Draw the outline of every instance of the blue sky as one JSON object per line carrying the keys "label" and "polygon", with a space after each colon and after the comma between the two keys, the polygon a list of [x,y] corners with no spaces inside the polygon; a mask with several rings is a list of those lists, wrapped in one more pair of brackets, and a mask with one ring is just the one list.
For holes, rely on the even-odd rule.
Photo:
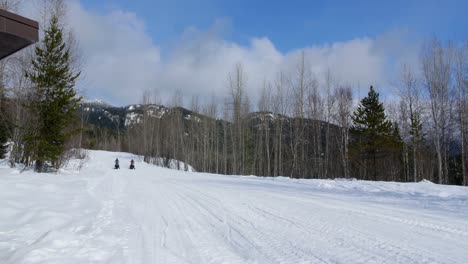
{"label": "blue sky", "polygon": [[[457,42],[468,40],[468,20],[465,13],[468,8],[468,1],[400,1],[264,1],[233,0],[229,1],[201,0],[196,1],[166,0],[68,0],[68,25],[73,29],[81,47],[83,56],[82,74],[79,85],[85,97],[101,99],[116,105],[125,105],[139,102],[144,91],[150,91],[156,95],[161,103],[169,104],[176,91],[183,95],[185,102],[190,102],[192,97],[197,96],[201,102],[210,102],[213,96],[221,104],[228,94],[229,75],[239,63],[243,66],[246,78],[246,91],[254,110],[260,94],[266,83],[273,83],[280,72],[294,79],[300,54],[304,53],[312,77],[324,88],[324,73],[330,70],[335,85],[351,85],[357,98],[364,95],[371,84],[384,96],[394,93],[399,67],[404,63],[410,65],[417,73],[419,66],[419,50],[422,42],[436,36],[444,41],[451,40]],[[43,3],[43,0],[29,0],[24,2],[26,15],[41,19],[33,2]]]}
{"label": "blue sky", "polygon": [[204,0],[191,1],[173,0],[141,0],[137,1],[127,0],[106,0],[102,1],[82,0],[85,7],[102,12],[112,9],[119,8],[135,13],[143,19],[147,26],[147,31],[153,36],[154,40],[163,45],[169,45],[188,27],[195,27],[201,29],[208,29],[217,21],[221,21],[225,27],[221,33],[225,39],[246,45],[252,37],[268,37],[280,51],[284,52],[306,46],[349,40],[358,37],[373,37],[392,31],[405,31],[416,39],[427,38],[435,35],[443,39],[459,40],[466,39],[468,34],[468,1],[455,0],[441,1],[434,0],[420,1],[371,1],[367,0],[347,1],[277,1],[259,0],[255,1],[243,0],[226,1]]}

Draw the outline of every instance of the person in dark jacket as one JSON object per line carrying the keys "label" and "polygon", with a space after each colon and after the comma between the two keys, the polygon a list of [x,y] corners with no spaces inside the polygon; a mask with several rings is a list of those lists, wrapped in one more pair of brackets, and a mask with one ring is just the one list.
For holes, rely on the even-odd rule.
{"label": "person in dark jacket", "polygon": [[119,162],[118,158],[117,157],[115,161],[115,165],[114,169],[120,169]]}
{"label": "person in dark jacket", "polygon": [[134,161],[132,158],[130,165],[130,169],[135,169],[134,162]]}

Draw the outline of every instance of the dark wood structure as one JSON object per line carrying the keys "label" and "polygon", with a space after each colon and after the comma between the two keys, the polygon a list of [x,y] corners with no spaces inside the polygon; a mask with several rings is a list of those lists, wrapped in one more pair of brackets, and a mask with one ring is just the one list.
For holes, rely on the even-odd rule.
{"label": "dark wood structure", "polygon": [[0,9],[0,60],[38,41],[39,35],[39,26],[38,22],[29,19],[4,10]]}

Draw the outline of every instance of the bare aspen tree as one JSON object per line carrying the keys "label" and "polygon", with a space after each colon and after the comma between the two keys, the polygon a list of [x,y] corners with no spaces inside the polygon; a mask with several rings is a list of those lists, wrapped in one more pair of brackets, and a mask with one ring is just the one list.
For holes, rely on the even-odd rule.
{"label": "bare aspen tree", "polygon": [[223,147],[222,145],[223,151],[222,150],[223,156],[223,173],[225,174],[229,174],[228,165],[228,161],[231,159],[228,159],[228,157],[229,149],[228,151],[229,141],[231,138],[228,133],[230,132],[228,127],[228,123],[227,120],[229,120],[230,111],[229,108],[229,101],[230,100],[226,99],[224,104],[223,111],[223,116],[224,122],[222,122],[223,136]]}
{"label": "bare aspen tree", "polygon": [[260,127],[260,132],[264,132],[259,134],[259,138],[255,145],[263,144],[263,147],[261,147],[259,158],[260,166],[259,164],[260,171],[263,175],[267,176],[271,176],[271,160],[270,137],[270,121],[272,117],[271,110],[271,84],[266,82],[265,82],[262,90],[258,108],[260,116],[262,123]]}
{"label": "bare aspen tree", "polygon": [[208,172],[212,172],[219,173],[219,143],[220,139],[218,135],[219,134],[217,122],[218,108],[215,96],[211,97],[211,101],[206,108],[205,114],[209,119],[204,126],[206,132],[203,133],[206,140],[206,146],[204,146],[204,151],[207,151],[206,155],[207,161],[206,161],[208,168]]}
{"label": "bare aspen tree", "polygon": [[[202,120],[197,117],[200,114],[202,107],[199,102],[198,96],[193,96],[191,102],[191,106],[192,114],[186,118],[189,124],[187,133],[186,137],[188,141],[186,145],[189,147],[186,160],[194,164],[198,168],[203,171],[207,171],[208,149],[208,139],[209,133],[208,129],[209,125],[206,120]],[[208,114],[206,110],[204,110],[205,116]]]}
{"label": "bare aspen tree", "polygon": [[308,100],[308,105],[309,107],[308,112],[308,116],[312,121],[312,130],[311,134],[313,146],[313,160],[312,164],[313,164],[312,172],[314,177],[323,177],[323,160],[322,137],[322,126],[321,122],[324,118],[323,119],[324,109],[324,101],[319,91],[319,87],[317,82],[314,82],[311,87],[309,91]]}
{"label": "bare aspen tree", "polygon": [[[200,164],[201,164],[200,160],[202,159],[203,154],[201,153],[198,155],[193,155],[195,151],[199,144],[200,139],[199,138],[199,134],[196,130],[196,125],[191,115],[187,120],[189,123],[188,129],[184,137],[186,140],[186,144],[184,144],[184,155],[187,161],[192,163],[194,167],[195,166],[201,169]],[[193,112],[198,112],[199,108],[198,97],[196,96],[192,96],[191,103],[191,108]]]}
{"label": "bare aspen tree", "polygon": [[447,131],[449,122],[450,84],[451,67],[449,57],[447,51],[437,39],[433,39],[432,41],[425,44],[423,48],[421,59],[424,84],[429,97],[429,103],[431,116],[433,124],[433,137],[435,149],[437,157],[437,177],[438,183],[442,184],[447,182],[447,175],[444,173],[447,166],[445,156],[447,152]]}
{"label": "bare aspen tree", "polygon": [[149,90],[145,90],[142,95],[141,103],[142,105],[142,127],[141,131],[142,135],[141,134],[142,145],[140,145],[142,149],[140,150],[144,157],[144,162],[150,163],[152,156],[152,146],[151,142],[153,138],[153,130],[151,106],[151,96]]}
{"label": "bare aspen tree", "polygon": [[307,173],[305,167],[305,146],[306,126],[305,122],[307,107],[307,97],[309,94],[309,90],[317,85],[316,80],[313,79],[307,62],[305,52],[302,51],[293,77],[290,81],[292,96],[292,101],[291,103],[293,106],[292,110],[293,122],[290,126],[290,132],[291,134],[289,146],[292,154],[292,163],[290,173],[290,177],[304,177]]}
{"label": "bare aspen tree", "polygon": [[241,139],[242,140],[241,151],[242,149],[241,155],[242,153],[242,175],[249,173],[247,172],[252,170],[252,167],[248,167],[249,164],[248,164],[252,157],[252,154],[251,154],[248,149],[248,144],[251,144],[250,132],[247,121],[248,122],[247,118],[250,111],[251,104],[250,100],[248,96],[245,96],[244,101],[242,105],[242,112],[241,110],[242,116],[242,129],[243,131]]}
{"label": "bare aspen tree", "polygon": [[[263,163],[265,161],[263,156],[264,154],[264,120],[265,114],[261,109],[267,106],[264,105],[266,104],[265,99],[266,82],[264,81],[263,87],[261,93],[257,108],[258,108],[258,112],[252,117],[255,121],[256,130],[254,127],[253,132],[254,139],[255,145],[253,159],[253,163],[252,168],[253,166],[252,174],[257,175],[265,175]],[[259,122],[259,124],[256,123]]]}
{"label": "bare aspen tree", "polygon": [[[409,159],[410,161],[408,145],[412,140],[411,133],[412,135],[411,124],[411,120],[409,112],[407,108],[406,102],[400,98],[400,102],[392,104],[386,106],[387,111],[389,115],[390,120],[396,124],[397,124],[403,141],[406,144],[403,144],[402,156],[404,181],[409,181],[411,173]],[[414,158],[417,156],[412,153]]]}
{"label": "bare aspen tree", "polygon": [[[153,120],[153,126],[152,130],[153,130],[151,141],[151,152],[153,157],[161,158],[161,142],[163,134],[161,131],[161,126],[162,120],[164,117],[164,108],[162,105],[161,99],[160,99],[158,90],[157,89],[153,89],[153,103],[155,104],[155,108],[153,110],[155,115],[152,120]],[[157,162],[160,162],[159,158]]]}
{"label": "bare aspen tree", "polygon": [[[415,183],[418,179],[418,153],[422,138],[422,128],[421,119],[423,114],[422,110],[423,110],[420,100],[420,90],[418,86],[418,80],[412,68],[409,65],[405,64],[401,67],[399,85],[400,109],[400,129],[404,139],[408,138],[411,143],[413,164],[412,179]],[[406,176],[409,176],[409,172],[407,168]],[[405,153],[407,157],[407,152],[405,148]]]}
{"label": "bare aspen tree", "polygon": [[328,178],[329,176],[330,158],[330,146],[331,142],[330,137],[330,125],[332,121],[333,111],[335,102],[335,98],[332,93],[332,87],[334,82],[332,74],[330,69],[327,69],[325,76],[325,110],[326,108],[324,120],[326,123],[325,138],[324,161],[323,165],[324,167],[323,173],[323,177]]}
{"label": "bare aspen tree", "polygon": [[274,84],[275,88],[274,94],[272,99],[273,111],[276,115],[274,129],[274,144],[273,150],[274,156],[273,175],[275,176],[284,175],[283,164],[283,139],[284,135],[283,131],[287,113],[287,98],[289,98],[287,87],[286,78],[282,72],[280,72]]}
{"label": "bare aspen tree", "polygon": [[268,83],[267,88],[268,93],[265,95],[265,99],[266,103],[265,102],[266,107],[264,107],[264,111],[269,113],[268,114],[264,119],[265,137],[266,162],[266,176],[271,176],[271,160],[270,139],[270,118],[271,112],[270,110],[271,100],[270,96],[271,92],[271,85],[269,84]]}
{"label": "bare aspen tree", "polygon": [[[410,162],[408,145],[411,140],[411,136],[412,132],[410,123],[409,112],[407,111],[405,103],[401,99],[399,100],[388,101],[384,104],[388,119],[392,122],[394,135],[397,130],[401,140],[401,149],[398,151],[389,150],[393,152],[382,162],[386,169],[382,172],[385,180],[396,181],[401,181],[408,182],[412,177],[410,171]],[[401,162],[396,162],[397,159]]]}
{"label": "bare aspen tree", "polygon": [[[211,119],[210,121],[208,118],[201,121],[201,124],[198,124],[198,128],[201,132],[199,136],[201,141],[200,144],[199,149],[201,150],[194,152],[195,155],[201,151],[202,155],[202,163],[203,171],[210,171],[211,164],[210,163],[210,153],[211,123]],[[201,114],[205,116],[205,117],[209,117],[210,113],[209,105],[204,105],[200,108],[202,109]]]}
{"label": "bare aspen tree", "polygon": [[25,77],[24,73],[30,66],[30,54],[22,52],[21,54],[17,54],[13,57],[9,57],[7,71],[8,69],[8,83],[12,86],[8,88],[9,95],[10,93],[9,103],[6,108],[7,113],[1,115],[0,122],[7,122],[7,119],[13,126],[8,128],[8,133],[10,138],[13,143],[10,155],[10,166],[15,166],[15,163],[23,163],[26,157],[24,149],[24,142],[26,135],[25,127],[34,123],[35,115],[31,113],[24,103],[30,95],[30,89],[31,85],[29,79]]}
{"label": "bare aspen tree", "polygon": [[[183,104],[183,100],[181,92],[177,90],[174,95],[172,99],[171,108],[171,123],[172,133],[168,136],[173,140],[170,140],[172,148],[172,155],[170,158],[177,160],[185,160],[185,142],[186,142],[185,138],[186,136],[184,130],[183,123],[183,119],[182,121],[183,116],[180,110]],[[179,164],[177,162],[177,169],[180,169]]]}
{"label": "bare aspen tree", "polygon": [[333,118],[338,125],[340,130],[338,142],[340,155],[341,164],[343,168],[344,176],[346,178],[350,178],[348,149],[349,141],[349,132],[351,125],[351,118],[353,101],[352,90],[349,86],[338,86],[334,91],[333,95],[336,101],[334,114]]}
{"label": "bare aspen tree", "polygon": [[232,123],[231,130],[232,157],[233,174],[244,174],[245,156],[245,125],[244,118],[247,112],[245,108],[248,104],[244,93],[246,85],[246,76],[241,64],[236,64],[234,72],[229,75],[230,104],[232,108],[231,111],[231,119]]}
{"label": "bare aspen tree", "polygon": [[457,92],[457,109],[458,115],[457,117],[460,129],[461,158],[462,174],[462,185],[468,186],[467,178],[468,180],[466,149],[467,136],[468,120],[468,102],[467,104],[468,96],[468,41],[464,46],[456,47],[454,53],[454,60],[455,84]]}
{"label": "bare aspen tree", "polygon": [[215,135],[214,132],[216,128],[213,125],[212,112],[211,114],[212,108],[211,110],[212,104],[208,104],[203,107],[203,115],[208,118],[204,120],[202,124],[202,131],[203,131],[201,136],[203,141],[201,148],[203,149],[203,155],[204,159],[203,163],[205,168],[205,171],[209,172],[213,172],[213,158],[214,154],[213,147],[214,140],[213,139]]}
{"label": "bare aspen tree", "polygon": [[83,145],[83,134],[85,126],[86,123],[87,125],[89,118],[89,111],[85,111],[84,109],[81,109],[80,118],[80,127],[78,143],[78,148],[81,149],[82,149]]}

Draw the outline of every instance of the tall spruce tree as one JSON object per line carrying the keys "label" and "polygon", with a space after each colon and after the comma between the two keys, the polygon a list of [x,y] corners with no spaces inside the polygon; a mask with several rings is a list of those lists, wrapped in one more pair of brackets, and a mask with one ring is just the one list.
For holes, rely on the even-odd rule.
{"label": "tall spruce tree", "polygon": [[63,29],[60,27],[58,18],[54,15],[44,33],[44,38],[41,44],[36,47],[35,52],[36,56],[32,63],[32,71],[25,73],[35,86],[35,92],[31,104],[31,108],[37,115],[37,127],[34,128],[34,132],[30,133],[28,142],[33,156],[31,158],[35,161],[35,170],[41,172],[45,170],[45,162],[50,162],[53,167],[57,168],[61,165],[59,159],[65,150],[65,145],[66,141],[72,134],[71,126],[74,121],[75,117],[74,113],[81,98],[76,96],[76,92],[74,88],[76,80],[80,73],[74,73],[70,67],[70,52],[65,43],[63,37]]}
{"label": "tall spruce tree", "polygon": [[366,166],[366,173],[365,177],[369,180],[371,175],[373,180],[377,180],[378,170],[378,161],[384,157],[391,143],[394,143],[394,132],[392,128],[392,124],[387,118],[383,104],[379,99],[379,93],[376,92],[372,86],[371,87],[367,97],[363,98],[352,116],[353,125],[352,130],[357,137],[357,138],[350,146],[359,157],[357,158],[361,160],[360,166]]}

